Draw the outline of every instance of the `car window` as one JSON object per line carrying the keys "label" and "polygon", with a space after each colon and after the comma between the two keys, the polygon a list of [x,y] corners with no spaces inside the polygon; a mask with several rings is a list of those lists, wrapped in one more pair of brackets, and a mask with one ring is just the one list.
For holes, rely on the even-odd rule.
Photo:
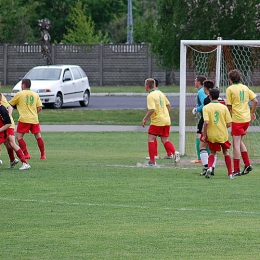
{"label": "car window", "polygon": [[83,78],[86,77],[87,77],[86,74],[80,66],[79,68],[78,68]]}
{"label": "car window", "polygon": [[69,69],[65,69],[63,79],[70,79],[71,80],[72,79],[72,75],[70,70]]}
{"label": "car window", "polygon": [[33,69],[26,74],[25,78],[29,78],[31,80],[58,80],[60,78],[61,70],[62,69],[52,68],[42,68],[40,69]]}
{"label": "car window", "polygon": [[75,81],[77,79],[83,78],[82,77],[77,67],[72,67],[71,69],[74,76]]}

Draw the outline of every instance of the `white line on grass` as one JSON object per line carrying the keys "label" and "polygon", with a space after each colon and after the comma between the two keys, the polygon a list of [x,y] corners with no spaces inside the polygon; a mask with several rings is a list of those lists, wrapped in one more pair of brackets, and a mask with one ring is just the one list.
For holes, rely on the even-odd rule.
{"label": "white line on grass", "polygon": [[146,163],[143,164],[138,162],[136,165],[121,165],[117,164],[111,165],[105,165],[108,167],[114,167],[131,168],[155,168],[172,169],[172,168],[185,170],[189,169],[189,170],[193,168],[189,168],[179,167],[174,165],[170,166],[161,165],[157,164],[155,166],[151,166]]}
{"label": "white line on grass", "polygon": [[[24,202],[41,203],[58,204],[62,205],[81,206],[90,206],[103,207],[124,208],[131,208],[148,209],[152,209],[154,208],[148,206],[134,205],[114,204],[94,203],[74,202],[54,201],[46,200],[26,199],[12,198],[8,197],[10,198],[0,198],[0,200],[5,201],[17,201]],[[172,210],[173,211],[182,211],[207,212],[228,213],[240,215],[260,215],[260,211],[251,211],[231,210],[212,210],[206,209],[186,208],[174,208],[164,207],[161,209],[168,211]]]}

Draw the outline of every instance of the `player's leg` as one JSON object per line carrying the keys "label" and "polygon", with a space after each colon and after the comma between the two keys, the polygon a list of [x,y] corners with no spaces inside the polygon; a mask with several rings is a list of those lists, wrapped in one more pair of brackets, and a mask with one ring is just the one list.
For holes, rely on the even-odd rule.
{"label": "player's leg", "polygon": [[29,133],[30,125],[31,124],[28,124],[18,121],[16,136],[19,146],[22,150],[24,154],[25,158],[26,159],[30,159],[30,155],[27,149],[27,145],[24,139],[24,135],[25,133]]}
{"label": "player's leg", "polygon": [[240,157],[241,153],[240,149],[241,139],[242,139],[241,135],[234,135],[232,136],[233,140],[233,158],[234,170],[234,174],[235,176],[239,176],[241,175],[240,172]]}
{"label": "player's leg", "polygon": [[154,140],[156,139],[156,135],[150,134],[148,132],[148,151],[150,159],[148,163],[150,165],[154,165],[156,164],[155,159],[156,148],[155,145]]}
{"label": "player's leg", "polygon": [[240,147],[241,155],[244,165],[244,168],[242,172],[240,173],[243,175],[247,174],[254,169],[253,168],[251,165],[248,152],[246,147],[243,141],[243,137],[242,136],[241,141]]}
{"label": "player's leg", "polygon": [[33,124],[30,129],[31,131],[34,135],[37,142],[38,146],[39,149],[41,154],[40,159],[44,160],[46,159],[45,150],[45,146],[44,141],[41,135],[41,131],[40,126],[39,124]]}
{"label": "player's leg", "polygon": [[222,147],[222,151],[223,151],[224,158],[228,173],[229,178],[232,179],[234,178],[234,175],[232,171],[232,160],[230,155],[229,154],[227,149]]}
{"label": "player's leg", "polygon": [[207,171],[208,167],[208,157],[209,155],[206,148],[207,148],[207,143],[203,142],[205,141],[200,140],[200,156],[202,163],[204,167],[202,173],[199,174],[201,175],[205,175]]}

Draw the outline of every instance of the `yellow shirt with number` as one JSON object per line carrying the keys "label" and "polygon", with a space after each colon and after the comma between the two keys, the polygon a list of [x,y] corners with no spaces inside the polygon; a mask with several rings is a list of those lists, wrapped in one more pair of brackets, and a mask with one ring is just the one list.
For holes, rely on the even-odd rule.
{"label": "yellow shirt with number", "polygon": [[[10,105],[5,96],[2,94],[2,104],[7,110]],[[11,124],[10,128],[14,128],[13,129],[15,128],[15,124],[12,116],[10,115],[9,115],[11,120]]]}
{"label": "yellow shirt with number", "polygon": [[226,91],[226,104],[232,106],[232,112],[231,110],[232,116],[232,121],[238,123],[249,122],[251,121],[250,108],[248,103],[255,98],[256,98],[256,94],[245,85],[244,85],[240,83],[238,84],[234,84],[228,87]]}
{"label": "yellow shirt with number", "polygon": [[171,122],[168,109],[167,109],[166,105],[169,105],[169,102],[165,95],[159,90],[154,90],[150,92],[147,97],[147,106],[148,110],[154,110],[154,113],[152,114],[150,118],[151,120],[150,124],[152,125],[159,126],[164,126],[169,125],[172,123]]}
{"label": "yellow shirt with number", "polygon": [[231,123],[232,121],[230,113],[227,107],[224,105],[218,102],[212,102],[203,107],[203,115],[204,121],[208,121],[209,122],[207,130],[207,137],[210,142],[215,143],[225,143],[228,139],[228,131],[226,125],[227,123]]}
{"label": "yellow shirt with number", "polygon": [[38,116],[37,107],[42,107],[42,103],[38,94],[28,89],[26,89],[19,92],[11,99],[9,103],[13,106],[16,106],[19,113],[19,117],[18,121],[25,123],[35,124],[39,123]]}

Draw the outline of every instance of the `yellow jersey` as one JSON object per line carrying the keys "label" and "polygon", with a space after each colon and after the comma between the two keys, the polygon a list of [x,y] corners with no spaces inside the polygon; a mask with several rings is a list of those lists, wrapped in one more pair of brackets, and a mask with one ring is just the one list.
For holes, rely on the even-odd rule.
{"label": "yellow jersey", "polygon": [[16,106],[19,113],[19,117],[18,121],[25,123],[35,124],[39,123],[38,116],[37,107],[42,107],[42,103],[38,94],[28,89],[24,89],[16,94],[10,101],[10,105],[15,106]]}
{"label": "yellow jersey", "polygon": [[225,143],[228,139],[228,131],[226,125],[227,123],[231,123],[232,119],[229,111],[227,107],[224,105],[218,102],[212,102],[203,107],[203,115],[204,121],[208,121],[209,122],[207,130],[207,136],[209,141],[213,143]]}
{"label": "yellow jersey", "polygon": [[226,93],[226,104],[232,106],[232,111],[231,109],[232,117],[232,121],[238,123],[249,122],[251,121],[250,108],[248,103],[255,98],[256,98],[256,94],[245,85],[244,85],[240,83],[238,84],[233,84],[227,88]]}
{"label": "yellow jersey", "polygon": [[166,106],[170,104],[164,93],[163,93],[159,90],[154,90],[150,92],[147,97],[147,106],[148,110],[154,110],[154,112],[151,116],[150,118],[151,120],[150,124],[152,125],[159,126],[164,126],[169,125],[171,124],[171,120],[169,114],[169,112]]}

